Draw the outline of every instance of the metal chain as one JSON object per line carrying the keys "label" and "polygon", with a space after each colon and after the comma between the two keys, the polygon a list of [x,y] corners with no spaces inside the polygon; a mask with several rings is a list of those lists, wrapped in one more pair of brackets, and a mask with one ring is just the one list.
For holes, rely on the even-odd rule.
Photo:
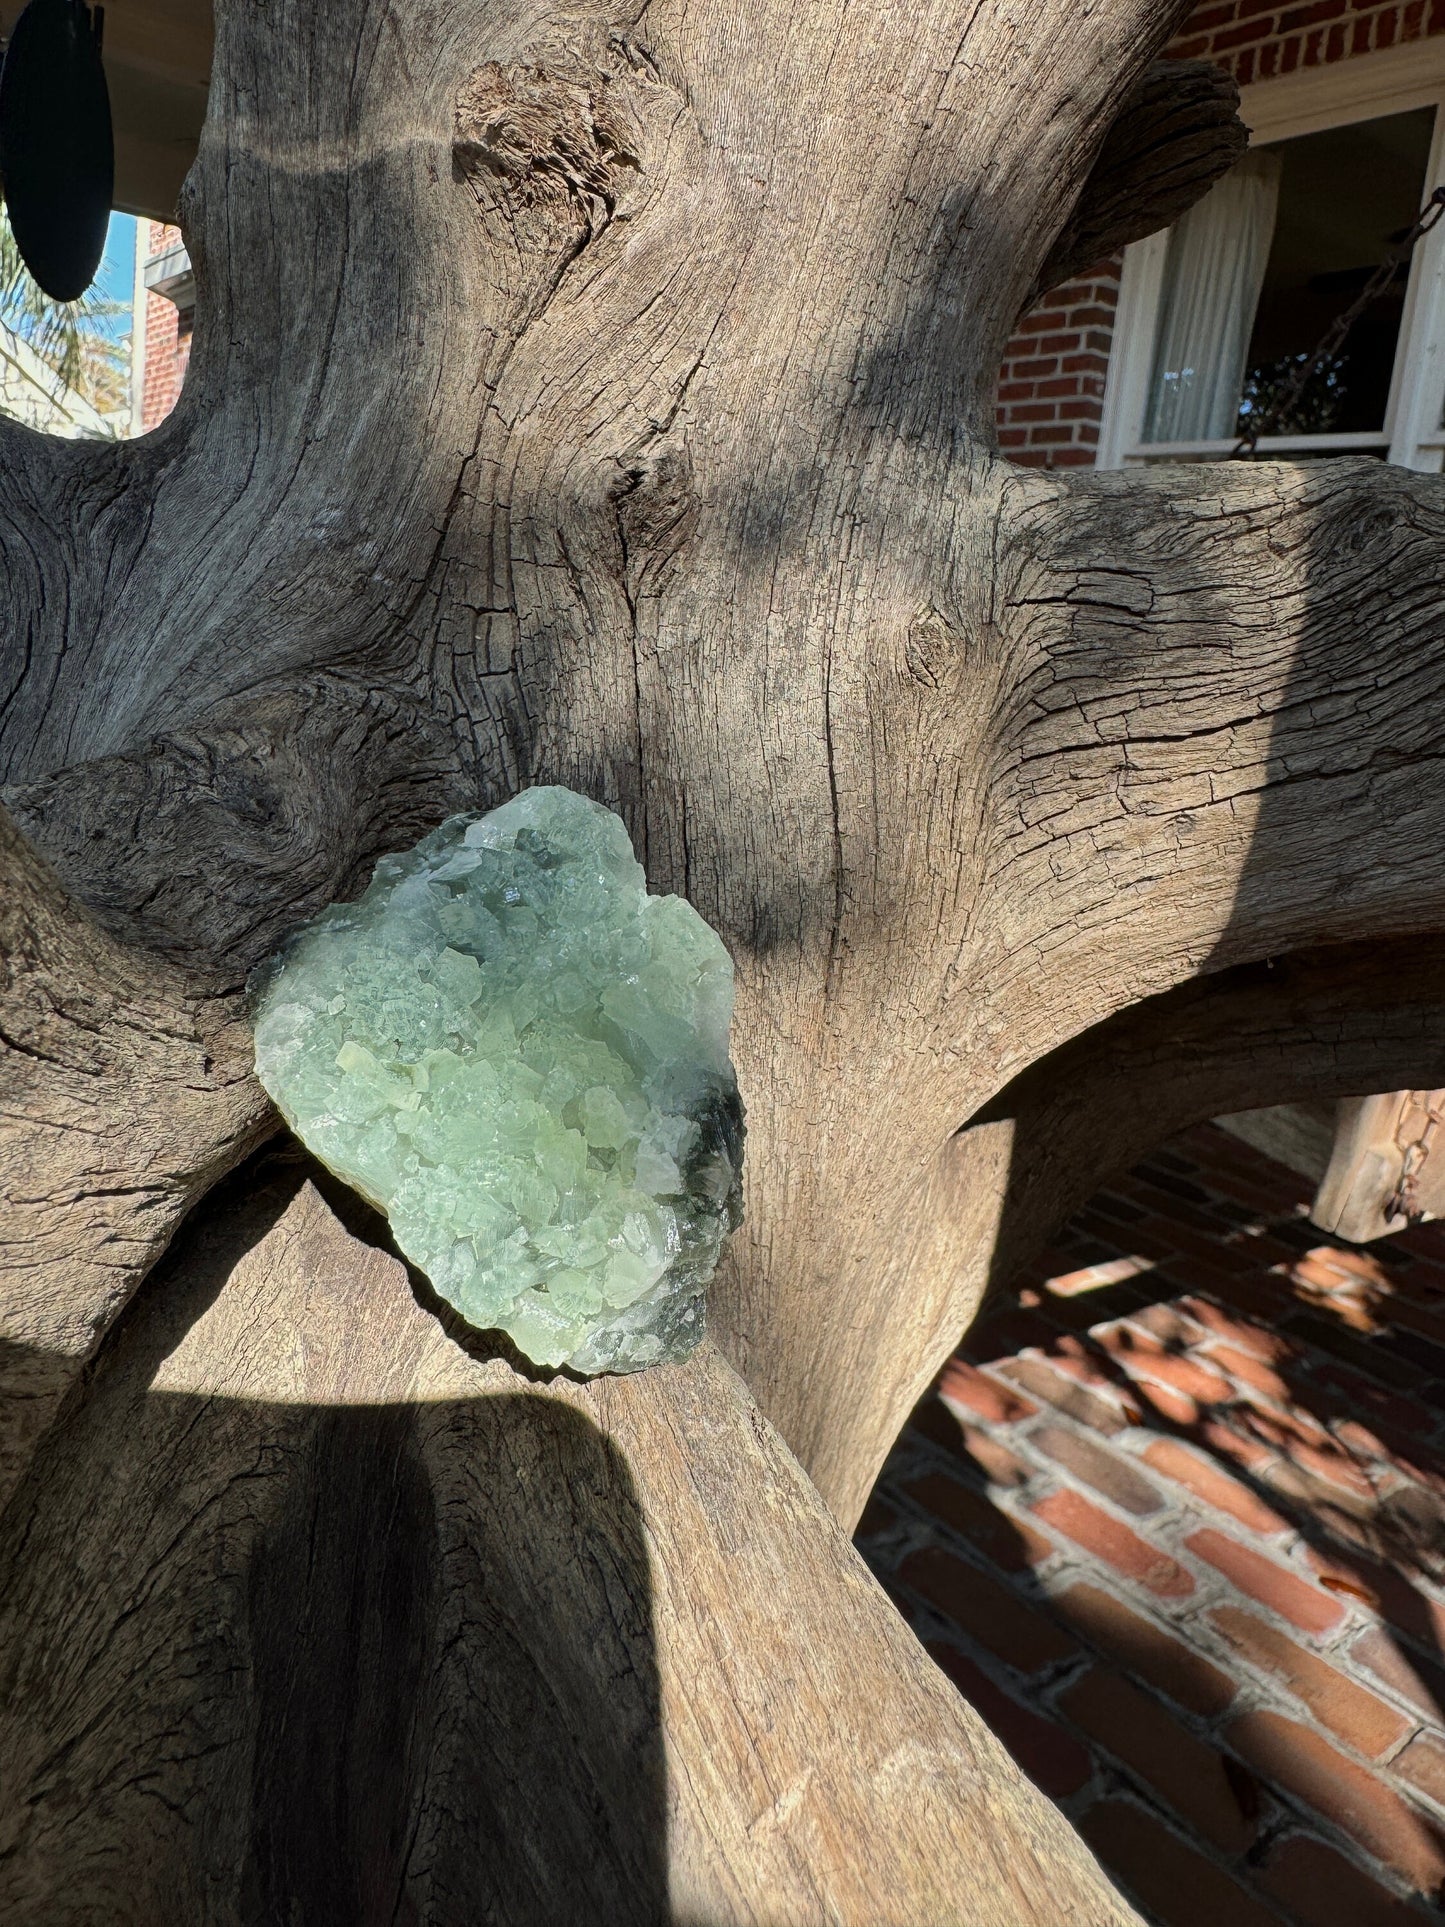
{"label": "metal chain", "polygon": [[1389,251],[1364,286],[1356,300],[1334,320],[1309,357],[1295,371],[1281,396],[1257,418],[1251,418],[1231,453],[1231,458],[1254,459],[1261,435],[1297,403],[1311,378],[1338,354],[1351,329],[1364,311],[1387,290],[1421,238],[1445,215],[1445,185],[1433,192],[1404,238]]}
{"label": "metal chain", "polygon": [[1430,1153],[1436,1132],[1445,1122],[1445,1107],[1427,1102],[1424,1106],[1427,1121],[1419,1136],[1404,1148],[1401,1177],[1398,1186],[1385,1205],[1386,1219],[1400,1215],[1414,1221],[1424,1215],[1418,1203],[1418,1175]]}

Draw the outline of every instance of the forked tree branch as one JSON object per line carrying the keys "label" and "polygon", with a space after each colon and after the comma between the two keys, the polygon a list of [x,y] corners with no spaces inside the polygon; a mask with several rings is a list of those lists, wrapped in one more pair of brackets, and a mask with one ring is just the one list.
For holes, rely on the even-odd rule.
{"label": "forked tree branch", "polygon": [[[891,1324],[895,1243],[911,1246],[910,1216],[936,1148],[1016,1070],[1126,1007],[1208,970],[1313,945],[1338,933],[1428,931],[1445,924],[1445,889],[1433,856],[1443,825],[1436,733],[1443,683],[1434,580],[1444,525],[1439,483],[1348,463],[1313,470],[1261,467],[1091,480],[1066,490],[1000,469],[977,476],[1000,573],[989,587],[993,641],[982,684],[972,638],[986,620],[966,603],[916,617],[898,652],[898,695],[834,667],[837,730],[832,753],[862,802],[862,824],[840,816],[844,845],[878,865],[877,825],[931,814],[930,840],[903,848],[882,900],[852,889],[834,947],[834,1059],[776,1072],[767,1059],[798,1007],[791,978],[754,968],[736,906],[748,879],[738,867],[667,873],[665,834],[651,844],[654,880],[681,886],[732,936],[744,971],[738,1048],[746,1085],[774,1093],[754,1132],[752,1237],[717,1296],[722,1332],[764,1403],[828,1495],[848,1511],[870,1481],[905,1392],[963,1326],[951,1310],[933,1335],[859,1344]],[[83,884],[127,933],[178,948],[188,925],[237,971],[272,944],[291,919],[356,877],[360,850],[435,819],[465,780],[440,743],[427,775],[425,731],[386,728],[383,701],[318,699],[294,704],[295,734],[267,736],[261,724],[61,773],[12,792],[46,843],[74,853]],[[710,772],[682,731],[668,781],[684,800]],[[853,1106],[871,1111],[891,1155],[880,1171],[875,1138],[843,1127]],[[936,853],[973,836],[966,888]],[[779,1219],[770,1201],[803,1171],[810,1191]],[[128,821],[145,830],[108,849],[108,826]],[[668,824],[668,795],[634,822]],[[277,799],[247,816],[259,782]],[[960,817],[936,816],[950,788]],[[523,689],[520,715],[546,709]],[[841,1276],[852,1310],[835,1317]]]}
{"label": "forked tree branch", "polygon": [[[1206,971],[1357,930],[1393,934],[1445,924],[1438,759],[1440,483],[1346,465],[1096,477],[1074,487],[1009,469],[986,448],[994,361],[1082,172],[1169,23],[1139,0],[1097,8],[979,9],[961,46],[950,0],[926,0],[904,45],[882,17],[757,1],[750,40],[720,61],[707,6],[641,40],[612,12],[479,55],[476,7],[459,1],[418,15],[405,59],[373,0],[328,9],[281,0],[263,33],[250,9],[222,10],[216,94],[188,210],[204,311],[188,400],[160,436],[84,458],[45,453],[4,480],[15,633],[0,718],[8,800],[67,888],[130,942],[205,964],[227,989],[288,928],[457,803],[485,804],[529,781],[565,781],[623,809],[655,888],[683,890],[729,941],[739,966],[738,1064],[753,1105],[748,1220],[718,1304],[736,1363],[812,1469],[845,1478],[814,1414],[846,1411],[860,1370],[897,1380],[894,1362],[861,1361],[849,1333],[880,1315],[890,1239],[943,1142],[1025,1067],[1130,1004]],[[906,111],[816,168],[819,131],[865,124],[889,48]],[[743,124],[768,173],[716,133]],[[361,77],[355,48],[376,44],[383,67]]]}
{"label": "forked tree branch", "polygon": [[[1441,485],[1341,466],[1057,482],[999,463],[989,439],[998,357],[1100,144],[1173,22],[1152,0],[992,0],[875,7],[724,0],[507,12],[468,0],[227,0],[218,9],[212,108],[185,209],[201,304],[188,393],[160,434],[100,452],[23,447],[0,481],[0,547],[10,619],[0,691],[0,774],[23,833],[110,934],[76,917],[23,845],[13,847],[11,1169],[25,1177],[15,1343],[49,1399],[192,1198],[267,1124],[229,1001],[257,955],[450,808],[560,781],[622,809],[655,889],[683,891],[729,942],[739,970],[734,1049],[751,1116],[746,1224],[715,1294],[717,1328],[753,1397],[710,1351],[678,1371],[529,1391],[496,1359],[481,1365],[414,1304],[398,1266],[344,1234],[316,1200],[255,1190],[199,1213],[34,1462],[11,1508],[6,1879],[38,1919],[103,1917],[141,1831],[160,1912],[202,1918],[213,1874],[289,1904],[298,1865],[334,1895],[377,1852],[405,1892],[453,1896],[580,1865],[649,1900],[611,1834],[617,1700],[634,1693],[654,1589],[677,1907],[703,1918],[1109,1923],[1126,1918],[1061,1823],[983,1741],[839,1539],[766,1421],[772,1420],[846,1515],[964,1307],[1013,1187],[969,1188],[978,1240],[948,1276],[916,1211],[941,1148],[1010,1081],[1087,1029],[1194,976],[1351,930],[1378,936],[1445,927],[1439,770]],[[550,1751],[568,1798],[496,1734],[551,1735],[550,1681],[586,1688],[593,1628],[609,1657],[604,1711]],[[375,1680],[432,1724],[398,1724],[384,1780],[348,1752]],[[295,1820],[315,1779],[349,1789],[321,1866]],[[553,1859],[492,1850],[559,1813]],[[353,1647],[296,1660],[296,1628],[344,1626]],[[633,1467],[643,1527],[619,1522],[620,1461]],[[1040,1182],[1026,1216],[1054,1211],[1079,1173]],[[556,1918],[552,1895],[505,1892],[514,1917]],[[1135,1054],[1141,1076],[1177,1060],[1170,1039]],[[555,1602],[558,1637],[540,1646],[536,1601]]]}
{"label": "forked tree branch", "polygon": [[1093,1027],[1022,1073],[948,1141],[929,1173],[879,1237],[879,1272],[866,1296],[851,1305],[847,1362],[814,1361],[813,1394],[794,1419],[815,1479],[846,1526],[855,1522],[907,1413],[970,1326],[987,1292],[1006,1285],[1098,1187],[1173,1133],[1213,1116],[1272,1103],[1327,1100],[1367,1088],[1445,1075],[1445,989],[1433,947],[1409,939],[1336,946],[1208,975],[1136,1005]]}

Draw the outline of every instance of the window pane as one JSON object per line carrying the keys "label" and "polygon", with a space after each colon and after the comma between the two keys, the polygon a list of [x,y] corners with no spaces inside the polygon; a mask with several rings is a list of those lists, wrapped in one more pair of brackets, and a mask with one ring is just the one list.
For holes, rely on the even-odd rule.
{"label": "window pane", "polygon": [[1264,433],[1285,434],[1372,431],[1383,429],[1407,279],[1406,267],[1354,323],[1340,352],[1310,379],[1297,401],[1271,414],[1293,372],[1308,358],[1330,325],[1354,301],[1393,243],[1412,225],[1423,199],[1434,110],[1429,107],[1277,143],[1281,172],[1275,231],[1248,349],[1240,421],[1262,412]]}
{"label": "window pane", "polygon": [[1372,432],[1383,429],[1408,269],[1356,320],[1340,352],[1310,378],[1298,399],[1280,407],[1292,374],[1310,357],[1331,323],[1351,305],[1391,246],[1413,222],[1423,200],[1434,109],[1426,107],[1255,149],[1170,232],[1143,440],[1157,442],[1230,439],[1253,418],[1267,435]]}
{"label": "window pane", "polygon": [[1250,329],[1264,276],[1274,228],[1281,164],[1274,154],[1261,152],[1248,154],[1172,229],[1166,259],[1144,440],[1169,442],[1221,438],[1233,432],[1244,374]]}

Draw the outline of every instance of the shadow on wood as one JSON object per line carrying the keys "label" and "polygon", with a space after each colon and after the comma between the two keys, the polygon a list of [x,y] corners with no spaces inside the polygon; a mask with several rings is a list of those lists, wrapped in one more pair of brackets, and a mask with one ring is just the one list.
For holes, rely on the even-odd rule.
{"label": "shadow on wood", "polygon": [[387,1246],[370,1215],[287,1145],[255,1155],[194,1212],[44,1436],[0,1524],[0,1914],[13,1927],[204,1920],[206,1927],[497,1927],[851,1923],[853,1927],[1018,1927],[1025,1921],[1123,1927],[1133,1921],[1073,1834],[931,1664],[717,1350],[629,1379],[528,1382],[475,1333],[456,1343]]}
{"label": "shadow on wood", "polygon": [[[380,1923],[503,1920],[645,1923],[669,1918],[659,1703],[646,1554],[631,1477],[618,1452],[581,1412],[534,1393],[418,1403],[308,1403],[182,1391],[192,1337],[247,1250],[293,1206],[306,1174],[273,1159],[271,1181],[227,1217],[198,1262],[163,1265],[19,1497],[3,1559],[10,1577],[4,1679],[7,1783],[25,1799],[6,1804],[0,1912],[13,1923],[184,1920],[380,1927]],[[284,1288],[265,1309],[300,1350],[317,1335]],[[378,1333],[356,1291],[354,1357]],[[502,1502],[477,1503],[489,1483]]]}

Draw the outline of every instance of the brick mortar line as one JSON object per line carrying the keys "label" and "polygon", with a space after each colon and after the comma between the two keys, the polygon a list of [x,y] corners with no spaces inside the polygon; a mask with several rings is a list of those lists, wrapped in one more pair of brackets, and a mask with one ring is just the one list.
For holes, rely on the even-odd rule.
{"label": "brick mortar line", "polygon": [[[1277,1333],[1290,1345],[1295,1356],[1288,1363],[1295,1363],[1304,1371],[1309,1381],[1329,1397],[1340,1396],[1329,1385],[1320,1381],[1319,1371],[1345,1370],[1370,1379],[1381,1395],[1388,1397],[1421,1397],[1436,1381],[1425,1379],[1418,1388],[1408,1389],[1373,1376],[1367,1359],[1344,1357],[1326,1350],[1306,1337],[1294,1332]],[[1201,1329],[1201,1337],[1186,1347],[1174,1352],[1165,1346],[1162,1356],[1180,1358],[1197,1350],[1223,1376],[1227,1377],[1236,1395],[1229,1402],[1230,1407],[1237,1405],[1261,1411],[1268,1417],[1273,1411],[1288,1416],[1300,1406],[1298,1398],[1283,1400],[1235,1377],[1218,1359],[1212,1348],[1222,1345],[1229,1349],[1230,1340]],[[1043,1303],[1029,1308],[1027,1315],[1048,1327],[1051,1335],[1059,1339],[1077,1338],[1087,1346],[1097,1325],[1125,1324],[1149,1337],[1148,1327],[1139,1324],[1137,1314],[1126,1310],[1114,1316],[1101,1318],[1095,1326],[1086,1327],[1082,1333],[1067,1325],[1060,1324]],[[1091,1385],[1087,1388],[1120,1404],[1128,1395],[1129,1387],[1112,1381],[1106,1385]],[[1041,1344],[1023,1346],[1013,1356],[1036,1355],[1053,1369],[1060,1370],[1057,1355],[1051,1355]],[[1431,1431],[1421,1436],[1420,1445],[1433,1444],[1441,1426],[1441,1417],[1428,1407],[1437,1421]],[[990,1373],[995,1382],[1004,1375],[997,1372],[996,1361],[979,1361],[974,1369]],[[1363,1466],[1357,1456],[1335,1440],[1344,1457],[1363,1471]],[[1138,1368],[1141,1376],[1148,1377],[1148,1352],[1141,1349]],[[1092,1339],[1093,1346],[1107,1359],[1113,1356],[1099,1340]],[[1323,1308],[1303,1303],[1299,1308],[1320,1314]],[[1168,1259],[1160,1259],[1155,1268],[1168,1273]],[[1272,1267],[1269,1276],[1285,1276],[1284,1267]],[[1328,1421],[1317,1421],[1323,1431],[1333,1437]],[[1085,1294],[1078,1292],[1065,1301],[1072,1303]],[[1131,1375],[1126,1367],[1114,1361],[1128,1379]],[[1403,1477],[1398,1466],[1389,1466],[1389,1470]],[[1154,1379],[1158,1383],[1169,1389],[1167,1379]],[[1201,1296],[1197,1288],[1191,1288],[1188,1295]],[[1005,1376],[1004,1387],[1014,1389]],[[1211,1412],[1219,1411],[1217,1404],[1209,1407]],[[1218,1306],[1221,1311],[1228,1312],[1228,1306]],[[1185,1428],[1174,1428],[1177,1434]]]}
{"label": "brick mortar line", "polygon": [[[1231,1704],[1231,1715],[1250,1710],[1278,1710],[1284,1702],[1291,1715],[1366,1770],[1375,1774],[1388,1766],[1420,1733],[1434,1730],[1413,1705],[1387,1683],[1367,1674],[1349,1657],[1349,1645],[1378,1622],[1352,1602],[1340,1601],[1344,1614],[1339,1627],[1312,1644],[1303,1629],[1252,1595],[1243,1595],[1218,1569],[1190,1554],[1188,1565],[1171,1546],[1160,1549],[1206,1583],[1180,1604],[1179,1615],[1162,1626],[1153,1615],[1161,1610],[1149,1589],[1097,1557],[1090,1562],[1086,1548],[1057,1544],[1058,1534],[1034,1513],[1015,1521],[1014,1509],[1023,1510],[1021,1495],[1035,1484],[1005,1492],[957,1475],[944,1449],[924,1440],[910,1446],[922,1462],[920,1469],[955,1479],[963,1488],[984,1498],[1010,1522],[1024,1524],[1056,1544],[1047,1565],[1055,1583],[1047,1586],[1031,1563],[1024,1573],[1011,1573],[996,1564],[960,1530],[949,1525],[904,1490],[904,1482],[917,1474],[905,1465],[889,1495],[889,1504],[914,1527],[898,1550],[894,1567],[912,1552],[940,1542],[971,1566],[1020,1592],[1029,1602],[1051,1610],[1056,1597],[1077,1581],[1098,1578],[1100,1566],[1106,1567],[1114,1583],[1128,1587],[1128,1605],[1157,1630],[1179,1639],[1187,1631],[1201,1636],[1181,1641],[1237,1680],[1243,1670],[1243,1698]],[[1293,1644],[1327,1665],[1341,1678],[1411,1723],[1403,1736],[1380,1756],[1366,1756],[1341,1734],[1320,1720],[1308,1703],[1290,1690],[1283,1678],[1252,1661],[1215,1629],[1207,1615],[1219,1605],[1238,1605],[1247,1610]],[[1142,1523],[1165,1525],[1199,1507],[1236,1544],[1240,1522],[1190,1495],[1144,1520],[1111,1507],[1108,1515],[1133,1530]],[[1073,1490],[1074,1486],[1059,1483],[1057,1468],[1042,1468],[1055,1490]],[[1020,1458],[1019,1446],[1029,1444],[1026,1433],[1010,1438],[1006,1447]],[[1276,1560],[1292,1577],[1308,1579],[1312,1576]],[[1118,1664],[1108,1654],[1089,1646],[1107,1664]],[[1411,1801],[1420,1798],[1419,1790],[1406,1783]],[[1072,1421],[1067,1427],[1076,1437],[1084,1434]],[[1104,1497],[1090,1488],[1091,1503]],[[1190,1715],[1204,1729],[1211,1722]],[[995,1443],[1006,1443],[989,1432]]]}
{"label": "brick mortar line", "polygon": [[[908,1442],[927,1471],[950,1477],[982,1497],[1011,1522],[1024,1524],[1057,1544],[1051,1569],[1060,1582],[1057,1591],[1074,1576],[1088,1549],[1058,1544],[1055,1531],[1026,1509],[1029,1498],[1047,1496],[1034,1488],[1042,1478],[1050,1490],[1071,1490],[1077,1487],[1060,1477],[1060,1468],[1052,1461],[1043,1462],[1026,1431],[1012,1432],[1007,1440],[997,1436],[1000,1429],[971,1417],[969,1421],[1031,1468],[1034,1475],[1019,1488],[996,1488],[986,1479],[961,1478],[946,1450],[925,1439]],[[1314,1637],[1266,1603],[1244,1594],[1249,1609],[1293,1643],[1329,1664],[1338,1674],[1415,1725],[1390,1756],[1426,1727],[1417,1705],[1351,1659],[1348,1648],[1363,1632],[1388,1623],[1361,1609],[1359,1602],[1339,1600],[1344,1615],[1337,1629]],[[1143,1538],[1142,1527],[1170,1527],[1189,1522],[1195,1515],[1249,1551],[1259,1542],[1260,1557],[1269,1557],[1291,1576],[1313,1584],[1315,1575],[1302,1565],[1290,1563],[1290,1556],[1308,1545],[1296,1528],[1286,1525],[1278,1535],[1255,1535],[1236,1518],[1184,1488],[1183,1496],[1167,1497],[1159,1512],[1141,1517],[1116,1506],[1094,1487],[1089,1487],[1090,1502]],[[1180,1616],[1173,1627],[1187,1619],[1198,1621],[1207,1655],[1232,1667],[1244,1662],[1234,1647],[1208,1623],[1207,1613],[1219,1603],[1236,1603],[1242,1595],[1217,1568],[1189,1553],[1179,1561],[1198,1581],[1202,1564],[1205,1585],[1180,1604]],[[949,1542],[965,1546],[975,1561],[982,1556],[963,1533],[945,1524],[899,1486],[889,1496],[897,1511],[905,1509],[929,1532],[947,1534]],[[1139,1427],[1110,1442],[1156,1484],[1180,1493],[1177,1484],[1147,1464],[1138,1448]],[[1068,1414],[1057,1410],[1049,1421],[1089,1445],[1099,1446],[1098,1438]],[[1152,1612],[1160,1610],[1150,1590],[1119,1572],[1118,1582],[1136,1587],[1130,1598],[1135,1607],[1144,1603],[1145,1594]],[[1169,1545],[1160,1549],[1171,1558],[1186,1550]],[[1040,1583],[1039,1596],[1052,1599],[1053,1593]],[[1311,1715],[1325,1737],[1336,1737]],[[1382,1762],[1361,1758],[1361,1763],[1374,1768]],[[1154,1436],[1143,1430],[1142,1437],[1152,1444]]]}
{"label": "brick mortar line", "polygon": [[[1237,1884],[1240,1866],[1257,1869],[1280,1839],[1297,1835],[1321,1839],[1392,1895],[1412,1905],[1419,1897],[1418,1889],[1325,1814],[1264,1777],[1215,1732],[1196,1730],[1207,1722],[1171,1701],[1167,1710],[1190,1735],[1231,1758],[1255,1783],[1272,1817],[1262,1818],[1259,1833],[1243,1853],[1231,1855],[1188,1824],[1140,1771],[1110,1752],[1106,1742],[1074,1723],[1057,1705],[1058,1696],[1097,1666],[1112,1672],[1120,1663],[1070,1628],[1064,1628],[1084,1650],[1023,1676],[906,1583],[894,1578],[889,1591],[909,1602],[906,1617],[920,1643],[946,1643],[958,1649],[1020,1709],[1050,1723],[1084,1749],[1091,1763],[1090,1775],[1076,1792],[1052,1800],[1074,1825],[1102,1800],[1123,1795],[1130,1797],[1193,1852],[1210,1862]],[[1256,1709],[1231,1701],[1228,1712],[1235,1717],[1248,1710],[1278,1711],[1275,1703]],[[1271,1905],[1268,1894],[1251,1880],[1244,1891]],[[1320,1736],[1337,1746],[1339,1737],[1327,1732]],[[1377,1762],[1358,1761],[1368,1770],[1377,1771]]]}
{"label": "brick mortar line", "polygon": [[[1217,1733],[1196,1730],[1197,1717],[1171,1702],[1168,1711],[1189,1735],[1234,1760],[1258,1787],[1266,1810],[1257,1835],[1245,1852],[1232,1855],[1192,1827],[1139,1770],[1110,1752],[1106,1742],[1075,1723],[1057,1706],[1057,1699],[1093,1667],[1116,1668],[1119,1662],[1067,1628],[1084,1651],[1025,1676],[1016,1674],[988,1648],[911,1587],[895,1580],[892,1591],[909,1601],[908,1623],[921,1642],[947,1643],[958,1649],[1020,1709],[1048,1722],[1083,1748],[1092,1763],[1089,1777],[1075,1792],[1052,1800],[1074,1825],[1102,1800],[1128,1795],[1185,1845],[1266,1905],[1271,1897],[1251,1880],[1246,1886],[1237,1878],[1241,1867],[1257,1870],[1280,1839],[1298,1834],[1323,1840],[1390,1894],[1412,1904],[1421,1897],[1396,1868],[1383,1861],[1328,1816],[1264,1777]],[[1022,1695],[1018,1681],[1027,1678],[1029,1697]],[[1228,1710],[1236,1718],[1241,1710],[1232,1701]],[[1336,1745],[1336,1735],[1321,1735]],[[1358,1762],[1373,1771],[1376,1763]],[[1273,1704],[1258,1710],[1278,1711]]]}
{"label": "brick mortar line", "polygon": [[[1369,1779],[1416,1825],[1438,1825],[1430,1794],[1394,1770],[1401,1756],[1420,1739],[1441,1737],[1412,1698],[1353,1654],[1366,1631],[1384,1639],[1406,1665],[1419,1666],[1411,1633],[1335,1594],[1337,1625],[1313,1632],[1232,1585],[1225,1574],[1176,1542],[1202,1526],[1301,1584],[1319,1583],[1310,1540],[1291,1518],[1275,1532],[1258,1531],[1143,1456],[1157,1440],[1174,1440],[1214,1473],[1283,1515],[1307,1503],[1311,1489],[1339,1527],[1314,1536],[1315,1557],[1349,1570],[1356,1559],[1365,1584],[1374,1564],[1393,1565],[1388,1545],[1352,1541],[1351,1518],[1367,1523],[1391,1493],[1413,1488],[1438,1502],[1441,1492],[1439,1386],[1428,1376],[1435,1357],[1395,1345],[1377,1351],[1342,1313],[1381,1285],[1380,1322],[1445,1348],[1445,1321],[1432,1329],[1431,1315],[1445,1289],[1445,1266],[1431,1251],[1391,1251],[1385,1279],[1331,1260],[1321,1235],[1281,1212],[1279,1191],[1257,1183],[1220,1185],[1198,1159],[1162,1164],[1169,1176],[1187,1178],[1185,1240],[1160,1237],[1169,1206],[1153,1197],[1160,1171],[1141,1173],[1149,1195],[1120,1184],[1119,1211],[1064,1237],[1046,1257],[1059,1274],[1087,1269],[1142,1236],[1160,1287],[1218,1309],[1223,1329],[1176,1309],[1178,1336],[1150,1325],[1146,1292],[1104,1287],[1096,1303],[1062,1321],[1060,1300],[1038,1295],[1027,1308],[999,1307],[998,1352],[961,1360],[1000,1401],[1024,1400],[1012,1417],[987,1417],[960,1400],[952,1415],[1020,1467],[1020,1483],[992,1481],[940,1438],[910,1430],[884,1495],[895,1516],[871,1554],[881,1570],[929,1543],[1041,1614],[1068,1641],[1068,1656],[1028,1674],[990,1649],[984,1620],[977,1638],[902,1583],[918,1626],[927,1626],[1026,1718],[1042,1722],[1092,1763],[1082,1784],[1060,1804],[1073,1814],[1112,1797],[1134,1806],[1229,1879],[1242,1874],[1137,1770],[1062,1712],[1059,1702],[1090,1669],[1127,1678],[1133,1669],[1056,1611],[1056,1600],[1081,1580],[1105,1588],[1161,1640],[1226,1674],[1234,1689],[1226,1715],[1170,1710],[1180,1732],[1231,1760],[1241,1756],[1217,1734],[1230,1720],[1260,1710],[1288,1720]],[[1227,1396],[1202,1399],[1204,1414],[1252,1435],[1249,1414],[1276,1421],[1302,1416],[1311,1426],[1298,1447],[1266,1448],[1246,1466],[1208,1448],[1183,1421],[1099,1431],[998,1366],[1025,1352],[1061,1377],[1054,1390],[1076,1385],[1122,1418],[1134,1372],[1146,1379],[1151,1359],[1143,1350],[1123,1363],[1092,1331],[1116,1323],[1228,1381]],[[1398,1734],[1368,1758],[1285,1682],[1294,1676],[1286,1652],[1278,1671],[1244,1655],[1212,1624],[1222,1596],[1325,1669],[1341,1689],[1354,1692],[1399,1723]],[[1072,1494],[1112,1527],[1129,1532],[1191,1574],[1195,1591],[1171,1609],[1102,1554],[1068,1541],[1030,1506],[1060,1491]],[[1324,1812],[1265,1778],[1267,1806],[1247,1859],[1256,1868],[1286,1839],[1322,1843],[1386,1892],[1407,1896],[1409,1883]],[[940,1477],[1055,1550],[1019,1574],[994,1565],[960,1528],[950,1528],[900,1487],[924,1476]],[[1291,1312],[1339,1323],[1342,1357],[1298,1330],[1283,1332],[1293,1355],[1279,1364],[1249,1334],[1276,1333]],[[1031,1435],[1045,1424],[1102,1459],[1100,1489],[1066,1458],[1043,1454]],[[1154,1512],[1131,1511],[1110,1494],[1108,1466],[1144,1477],[1162,1502]],[[1118,1364],[1122,1381],[1096,1385],[1065,1370],[1063,1340],[1073,1355]],[[1218,1352],[1232,1348],[1285,1379],[1284,1396],[1240,1376]],[[1401,1575],[1429,1608],[1445,1589],[1429,1572]],[[1311,1481],[1300,1491],[1281,1490],[1268,1475],[1292,1463]],[[1386,1401],[1399,1399],[1428,1420],[1419,1433],[1404,1429]],[[1416,1369],[1416,1382],[1375,1376],[1391,1358]],[[1300,1454],[1339,1453],[1333,1480]],[[1209,1232],[1220,1242],[1218,1266],[1196,1262]],[[1392,1317],[1391,1303],[1424,1307],[1415,1317]],[[1173,1700],[1143,1674],[1145,1697]],[[1230,1297],[1235,1280],[1250,1292],[1244,1305]],[[1350,1392],[1356,1384],[1380,1403],[1368,1404]],[[1315,1696],[1329,1707],[1328,1679]],[[1370,1732],[1342,1717],[1346,1731]],[[1313,1416],[1321,1396],[1327,1418]],[[1314,1259],[1321,1276],[1303,1273]]]}

